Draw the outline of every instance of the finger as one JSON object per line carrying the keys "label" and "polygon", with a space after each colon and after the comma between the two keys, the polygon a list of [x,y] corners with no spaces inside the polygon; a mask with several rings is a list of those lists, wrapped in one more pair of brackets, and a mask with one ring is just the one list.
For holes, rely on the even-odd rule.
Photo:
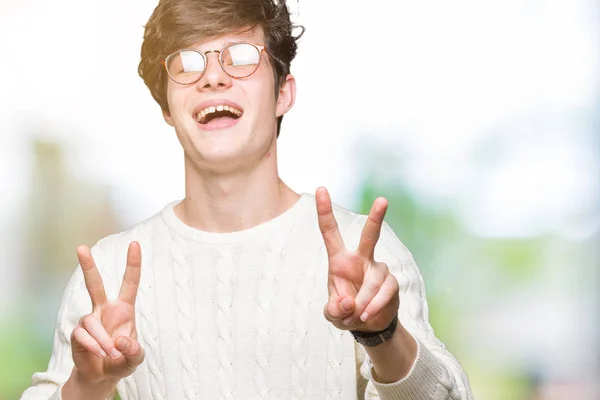
{"label": "finger", "polygon": [[362,231],[361,237],[357,251],[366,258],[373,259],[374,252],[376,244],[379,238],[386,211],[387,211],[388,201],[384,197],[379,197],[374,202]]}
{"label": "finger", "polygon": [[77,253],[80,265],[82,269],[86,287],[91,299],[93,309],[103,305],[107,302],[107,299],[102,279],[92,256],[90,249],[86,246],[82,245],[77,248]]}
{"label": "finger", "polygon": [[324,309],[324,314],[326,319],[331,322],[336,322],[341,320],[352,314],[355,308],[355,303],[353,298],[345,296],[335,299],[331,297]]}
{"label": "finger", "polygon": [[134,241],[130,243],[127,255],[127,264],[124,275],[122,284],[118,298],[134,306],[140,281],[141,271],[141,249],[139,243]]}
{"label": "finger", "polygon": [[145,353],[138,341],[130,337],[122,336],[118,336],[115,341],[115,345],[120,352],[124,355],[126,359],[126,363],[129,368],[134,369],[144,361]]}
{"label": "finger", "polygon": [[360,318],[364,323],[376,316],[393,300],[395,296],[398,296],[399,288],[398,282],[392,274],[389,274],[378,292],[369,303]]}
{"label": "finger", "polygon": [[85,352],[90,352],[94,354],[101,359],[104,359],[107,355],[96,340],[83,328],[81,326],[77,326],[73,331],[71,336],[71,340],[74,351]]}
{"label": "finger", "polygon": [[356,317],[360,317],[371,300],[376,296],[383,284],[389,274],[389,270],[386,264],[382,263],[371,262],[366,270],[363,282],[355,299],[356,303],[355,313]]}
{"label": "finger", "polygon": [[113,340],[110,336],[106,331],[101,322],[96,315],[90,314],[83,317],[81,321],[81,325],[99,344],[103,350],[115,360],[122,356],[121,352],[115,348]]}
{"label": "finger", "polygon": [[319,227],[323,237],[328,254],[330,258],[340,251],[344,249],[344,243],[338,228],[338,225],[333,214],[331,200],[328,191],[323,187],[317,188],[316,195],[315,193]]}

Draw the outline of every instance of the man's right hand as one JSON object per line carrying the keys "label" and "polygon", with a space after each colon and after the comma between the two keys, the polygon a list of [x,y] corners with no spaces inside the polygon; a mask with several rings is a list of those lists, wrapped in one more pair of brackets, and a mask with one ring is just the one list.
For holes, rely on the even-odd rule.
{"label": "man's right hand", "polygon": [[80,319],[79,324],[73,331],[71,335],[72,356],[75,364],[71,377],[63,389],[63,398],[71,398],[70,394],[82,394],[82,391],[93,390],[97,392],[104,390],[112,391],[119,380],[132,374],[144,358],[144,352],[137,340],[135,317],[135,302],[141,274],[141,251],[139,243],[133,241],[129,246],[127,257],[127,264],[118,298],[112,301],[108,301],[101,276],[96,266],[88,246],[81,246],[76,250],[83,273],[86,287],[92,301],[92,312]]}

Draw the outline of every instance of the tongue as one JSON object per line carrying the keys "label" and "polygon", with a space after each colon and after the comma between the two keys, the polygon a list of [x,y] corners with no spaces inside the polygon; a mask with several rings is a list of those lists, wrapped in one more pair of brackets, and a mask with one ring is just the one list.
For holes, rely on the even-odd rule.
{"label": "tongue", "polygon": [[204,126],[208,128],[219,128],[229,126],[237,119],[230,116],[218,116],[213,118],[204,124],[201,124]]}

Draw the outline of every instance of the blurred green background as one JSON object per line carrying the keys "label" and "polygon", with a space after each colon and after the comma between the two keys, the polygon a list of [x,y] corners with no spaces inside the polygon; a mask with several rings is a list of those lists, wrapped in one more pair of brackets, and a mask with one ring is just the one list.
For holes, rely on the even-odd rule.
{"label": "blurred green background", "polygon": [[[301,3],[294,17],[308,28],[292,70],[298,82],[298,101],[283,123],[279,157],[282,178],[297,191],[312,192],[321,184],[329,188],[335,203],[365,214],[376,196],[386,196],[390,203],[386,219],[414,255],[426,282],[432,326],[465,367],[477,400],[600,400],[600,99],[599,2],[578,0],[572,2],[476,0],[412,2],[387,0],[371,3],[331,1]],[[34,372],[44,370],[50,357],[54,322],[61,294],[76,264],[75,248],[130,227],[183,195],[183,174],[180,147],[136,73],[142,29],[156,2],[90,2],[29,0],[25,2],[0,1],[0,54],[10,54],[0,66],[4,89],[0,92],[0,193],[0,367],[0,400],[19,398]]]}

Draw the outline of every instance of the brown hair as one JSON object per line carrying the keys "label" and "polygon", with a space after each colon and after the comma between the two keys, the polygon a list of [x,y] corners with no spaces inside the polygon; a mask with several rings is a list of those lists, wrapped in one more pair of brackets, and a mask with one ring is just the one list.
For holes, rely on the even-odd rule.
{"label": "brown hair", "polygon": [[[160,0],[145,27],[144,38],[141,49],[141,60],[137,70],[155,100],[164,111],[169,111],[166,93],[167,81],[168,77],[161,61],[174,51],[190,46],[204,39],[215,37],[248,28],[262,27],[267,51],[275,59],[272,63],[275,82],[275,95],[277,96],[280,88],[290,70],[290,65],[297,52],[297,40],[303,35],[304,27],[298,26],[300,33],[294,37],[292,30],[296,27],[290,22],[290,15],[284,0]],[[278,136],[283,116],[278,119]]]}

